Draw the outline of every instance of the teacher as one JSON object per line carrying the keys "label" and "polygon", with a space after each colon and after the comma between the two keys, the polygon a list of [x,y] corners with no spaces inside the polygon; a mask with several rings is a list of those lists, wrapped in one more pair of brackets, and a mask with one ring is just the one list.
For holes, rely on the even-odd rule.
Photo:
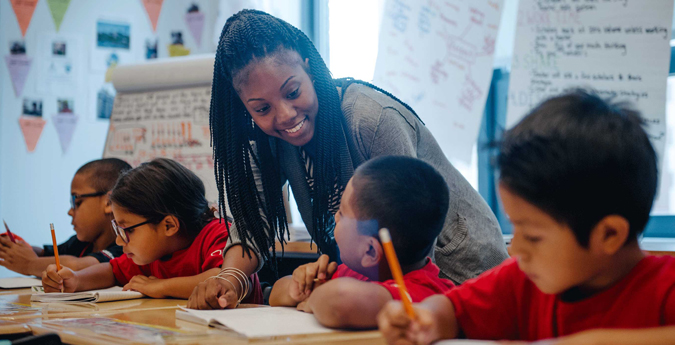
{"label": "teacher", "polygon": [[[310,40],[299,29],[266,13],[254,10],[243,10],[228,19],[222,31],[215,59],[210,112],[210,123],[221,214],[226,194],[233,221],[224,255],[223,269],[237,269],[247,276],[259,270],[265,261],[277,255],[273,252],[275,241],[286,237],[288,230],[281,186],[289,182],[304,223],[320,251],[337,260],[337,247],[333,237],[334,219],[344,188],[358,166],[371,158],[387,155],[401,155],[419,158],[433,166],[444,176],[450,191],[450,205],[443,229],[431,254],[441,271],[441,276],[459,284],[502,262],[507,256],[504,242],[495,216],[482,198],[450,163],[430,132],[411,108],[387,92],[367,83],[350,79],[335,80]],[[244,285],[230,274],[224,279],[209,279],[196,287],[188,303],[190,308],[205,309],[235,307]]]}

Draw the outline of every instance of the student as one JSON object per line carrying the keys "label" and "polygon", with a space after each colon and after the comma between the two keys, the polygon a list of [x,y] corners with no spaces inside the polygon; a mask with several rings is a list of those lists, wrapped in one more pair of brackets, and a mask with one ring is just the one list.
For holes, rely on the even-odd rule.
{"label": "student", "polygon": [[[444,178],[452,196],[443,229],[437,238],[436,247],[428,255],[434,257],[443,277],[459,284],[499,264],[508,257],[497,220],[487,204],[447,159],[433,136],[412,109],[389,93],[372,85],[351,79],[334,80],[310,39],[298,29],[280,19],[256,10],[244,10],[229,18],[223,28],[215,59],[210,119],[220,203],[224,206],[226,197],[234,219],[230,240],[226,248],[224,267],[235,267],[247,273],[256,272],[269,258],[273,264],[275,241],[288,233],[281,186],[287,180],[292,189],[301,216],[318,249],[337,261],[337,247],[333,238],[334,218],[343,191],[356,168],[363,163],[379,156],[402,155],[421,159],[434,167]],[[200,285],[199,292],[203,299],[192,298],[188,305],[193,308],[226,308],[219,296],[234,295],[229,284],[219,280],[211,280]]]}
{"label": "student", "polygon": [[[105,288],[121,284],[125,290],[136,290],[150,297],[159,298],[169,297],[188,298],[198,283],[219,273],[219,267],[222,263],[222,252],[228,237],[226,222],[216,218],[205,197],[204,184],[194,173],[173,160],[160,158],[145,163],[121,176],[110,196],[112,212],[115,218],[112,222],[117,237],[116,242],[123,247],[125,254],[109,262],[92,266],[80,271],[74,271],[66,266],[57,272],[55,265],[50,265],[42,277],[45,292],[65,291],[70,292]],[[251,277],[254,287],[248,301],[260,303],[262,296],[256,274]],[[225,274],[220,278],[232,280],[235,284],[238,278]]]}
{"label": "student", "polygon": [[[578,90],[543,102],[504,136],[498,159],[500,174],[499,192],[506,212],[514,226],[511,253],[513,257],[499,266],[445,294],[428,298],[415,306],[417,319],[411,322],[398,303],[387,305],[378,317],[379,327],[390,344],[429,343],[438,339],[462,336],[477,339],[535,340],[567,336],[570,343],[590,343],[593,339],[615,344],[624,342],[659,343],[675,340],[675,328],[646,329],[675,324],[675,258],[649,256],[640,250],[638,237],[648,221],[657,185],[656,155],[643,128],[639,113],[621,104],[609,104],[592,94]],[[620,328],[645,329],[631,331],[608,330]]]}
{"label": "student", "polygon": [[[122,248],[115,243],[115,236],[110,222],[113,218],[108,194],[121,174],[131,169],[130,165],[120,159],[110,158],[92,161],[87,163],[77,170],[71,182],[71,207],[67,214],[72,217],[72,224],[76,233],[68,240],[58,246],[60,258],[62,264],[75,270],[79,270],[100,263],[107,262],[123,254]],[[0,236],[0,251],[1,265],[11,270],[22,274],[40,276],[47,266],[54,263],[54,252],[53,245],[46,245],[42,248],[34,247],[23,241],[12,242],[7,236]],[[49,238],[49,229],[45,226],[44,235]]]}
{"label": "student", "polygon": [[[270,296],[270,305],[296,306],[300,309],[314,314],[319,322],[329,327],[344,328],[376,328],[376,315],[387,301],[400,299],[399,290],[393,279],[378,236],[379,228],[388,228],[392,236],[394,247],[403,269],[405,283],[412,300],[418,302],[431,295],[446,292],[455,285],[449,280],[439,278],[439,268],[426,256],[443,226],[449,203],[449,191],[444,179],[432,166],[418,159],[401,156],[386,156],[369,160],[357,169],[345,189],[336,217],[335,237],[343,264],[329,263],[328,255],[322,255],[317,262],[304,265],[296,269],[292,276],[284,277],[276,282]],[[315,279],[332,279],[324,284],[314,283]]]}

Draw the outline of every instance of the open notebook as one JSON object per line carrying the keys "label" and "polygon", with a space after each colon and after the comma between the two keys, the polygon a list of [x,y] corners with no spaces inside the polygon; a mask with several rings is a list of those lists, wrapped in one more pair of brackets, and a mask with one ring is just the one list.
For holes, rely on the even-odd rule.
{"label": "open notebook", "polygon": [[235,333],[241,336],[249,338],[265,338],[281,336],[315,334],[337,332],[331,329],[321,326],[312,314],[301,312],[294,308],[280,307],[261,307],[257,308],[244,308],[224,310],[198,310],[183,308],[176,311],[176,318],[191,322],[207,325]]}
{"label": "open notebook", "polygon": [[143,298],[145,296],[139,292],[133,291],[122,291],[122,287],[113,287],[107,289],[86,291],[71,293],[40,293],[31,295],[31,301],[34,302],[104,302],[124,300]]}
{"label": "open notebook", "polygon": [[0,289],[10,289],[29,288],[33,286],[41,286],[42,282],[40,279],[28,277],[14,277],[10,278],[0,278]]}

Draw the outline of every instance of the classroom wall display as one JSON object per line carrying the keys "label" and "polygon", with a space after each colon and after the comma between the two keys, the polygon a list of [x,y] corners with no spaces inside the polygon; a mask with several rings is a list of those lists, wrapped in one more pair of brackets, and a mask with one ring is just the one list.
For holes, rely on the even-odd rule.
{"label": "classroom wall display", "polygon": [[23,91],[26,79],[30,70],[32,58],[26,55],[24,49],[24,53],[18,54],[12,54],[5,56],[5,59],[14,91],[16,97],[20,97]]}
{"label": "classroom wall display", "polygon": [[61,24],[65,15],[66,10],[67,10],[71,0],[47,0],[47,1],[57,32],[59,31]]}
{"label": "classroom wall display", "polygon": [[36,84],[37,91],[42,94],[52,94],[59,95],[68,94],[72,95],[77,93],[82,78],[83,66],[82,35],[72,34],[66,35],[50,33],[42,33],[38,39],[38,81]]}
{"label": "classroom wall display", "polygon": [[96,32],[94,43],[92,41],[92,49],[90,57],[91,71],[96,72],[101,72],[105,71],[112,66],[131,63],[136,61],[132,45],[131,24],[123,19],[112,19],[102,18],[96,21],[95,33]]}
{"label": "classroom wall display", "polygon": [[103,156],[120,158],[134,166],[157,157],[166,157],[176,160],[197,174],[205,184],[207,200],[213,205],[217,205],[218,191],[215,181],[212,151],[210,144],[209,113],[214,56],[185,57],[162,61],[158,60],[127,66],[118,67],[113,71],[112,82],[117,92],[115,99]]}
{"label": "classroom wall display", "polygon": [[34,151],[39,140],[45,125],[46,121],[40,116],[28,116],[22,115],[19,119],[19,125],[21,129],[28,152],[32,152]]}
{"label": "classroom wall display", "polygon": [[499,0],[445,1],[387,0],[379,38],[379,46],[374,78],[375,84],[391,92],[413,108],[431,131],[447,156],[469,163],[471,152],[476,141],[492,74],[493,58],[503,2]]}
{"label": "classroom wall display", "polygon": [[38,0],[10,0],[11,4],[21,31],[23,37],[25,36],[27,30],[30,23],[35,9],[37,5]]}
{"label": "classroom wall display", "polygon": [[200,12],[198,5],[193,3],[188,9],[185,16],[185,20],[186,24],[195,40],[198,47],[201,47],[201,40],[202,34],[204,27],[204,22],[205,18],[204,14]]}
{"label": "classroom wall display", "polygon": [[511,69],[507,115],[507,127],[513,126],[533,107],[546,98],[576,87],[594,88],[600,96],[620,101],[630,101],[643,115],[647,124],[647,131],[659,157],[663,157],[666,130],[665,113],[667,77],[669,70],[671,27],[673,8],[673,0],[637,0],[584,2],[568,0],[554,2],[543,0],[520,0],[513,59]]}
{"label": "classroom wall display", "polygon": [[159,17],[163,4],[163,0],[141,0],[148,16],[152,27],[153,32],[157,31],[156,30]]}

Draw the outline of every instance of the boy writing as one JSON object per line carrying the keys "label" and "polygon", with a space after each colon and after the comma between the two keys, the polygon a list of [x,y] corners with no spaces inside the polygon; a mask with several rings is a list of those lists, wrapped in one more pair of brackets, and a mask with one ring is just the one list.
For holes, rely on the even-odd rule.
{"label": "boy writing", "polygon": [[[130,165],[120,159],[110,158],[90,161],[78,169],[71,183],[71,207],[67,214],[72,217],[72,222],[76,235],[58,246],[59,255],[62,265],[78,270],[91,266],[100,262],[108,262],[112,259],[123,254],[122,247],[115,244],[115,235],[111,225],[113,217],[108,195],[120,175],[124,172],[131,169]],[[34,247],[23,241],[12,242],[7,236],[0,236],[0,265],[22,274],[40,276],[47,266],[54,263],[54,250],[52,245],[46,245],[42,248]]]}
{"label": "boy writing", "polygon": [[594,95],[580,90],[544,101],[504,136],[498,159],[500,174],[499,192],[505,211],[513,224],[512,258],[497,267],[445,294],[429,298],[415,306],[417,318],[411,321],[398,304],[392,303],[384,307],[378,318],[379,327],[390,344],[426,344],[441,339],[461,336],[476,339],[536,340],[569,336],[560,340],[572,343],[664,343],[675,339],[674,328],[635,330],[608,330],[648,328],[675,324],[675,258],[647,256],[639,249],[638,237],[647,223],[657,187],[656,155],[641,124],[640,114],[619,104],[609,104]]}
{"label": "boy writing", "polygon": [[328,327],[343,328],[371,328],[376,326],[376,314],[390,300],[400,299],[398,288],[393,280],[377,233],[380,228],[388,228],[403,271],[405,283],[412,301],[419,301],[433,294],[446,292],[453,287],[452,282],[438,277],[439,268],[426,256],[443,226],[449,203],[448,188],[443,178],[434,168],[420,160],[408,157],[388,156],[370,160],[358,168],[343,193],[339,210],[335,216],[335,237],[343,264],[329,263],[328,255],[322,255],[317,262],[304,265],[296,269],[292,276],[282,278],[275,284],[270,297],[270,305],[295,306],[301,310],[313,313],[319,322]]}

